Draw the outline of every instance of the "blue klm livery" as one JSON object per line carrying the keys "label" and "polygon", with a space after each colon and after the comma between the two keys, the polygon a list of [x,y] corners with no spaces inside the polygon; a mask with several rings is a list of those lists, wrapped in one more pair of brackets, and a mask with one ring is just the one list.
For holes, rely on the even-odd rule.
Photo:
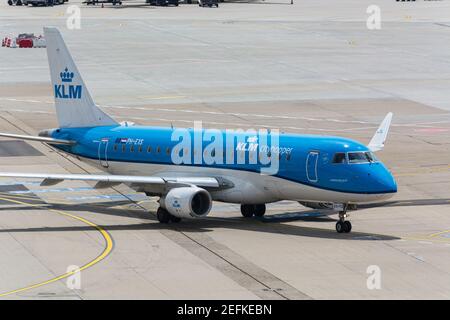
{"label": "blue klm livery", "polygon": [[[321,189],[339,192],[359,194],[373,194],[396,193],[395,181],[383,163],[378,160],[374,154],[368,147],[350,139],[328,136],[285,134],[280,134],[279,146],[291,152],[279,154],[279,171],[272,176]],[[65,152],[103,163],[104,168],[114,167],[114,163],[125,163],[130,162],[142,164],[165,165],[173,165],[172,151],[179,141],[172,141],[173,128],[134,126],[127,127],[118,125],[111,127],[77,128],[62,128],[52,131],[51,138],[78,141],[73,145],[60,145],[56,146]],[[269,166],[258,163],[252,164],[249,160],[250,152],[244,151],[241,156],[246,158],[244,163],[238,164],[239,151],[236,151],[230,164],[226,163],[224,154],[221,162],[209,164],[204,159],[199,163],[182,163],[177,166],[190,166],[232,170],[238,170],[256,173],[260,173],[262,167]],[[187,149],[193,159],[194,144],[194,129],[187,129],[192,141]],[[221,146],[222,150],[226,150],[226,132],[221,132],[223,142]],[[209,142],[202,141],[201,151],[208,147]],[[243,136],[242,141],[249,138],[243,133],[235,137]],[[200,135],[205,135],[203,130]]]}
{"label": "blue klm livery", "polygon": [[54,92],[59,128],[46,130],[35,136],[25,136],[4,133],[0,135],[44,142],[93,165],[108,173],[99,175],[80,174],[26,173],[0,173],[3,177],[41,178],[43,185],[52,185],[65,180],[94,181],[96,188],[110,187],[123,183],[139,192],[161,197],[157,216],[160,223],[178,222],[183,218],[196,218],[208,216],[214,200],[240,204],[243,217],[264,216],[267,203],[283,200],[293,200],[311,208],[321,208],[337,212],[339,216],[336,226],[337,232],[351,232],[351,222],[346,219],[348,210],[354,208],[357,204],[382,200],[390,197],[397,192],[396,182],[387,167],[373,154],[384,147],[392,117],[392,112],[386,116],[368,145],[342,137],[280,133],[276,130],[254,130],[240,131],[203,129],[196,123],[193,128],[150,127],[125,124],[119,124],[95,105],[57,28],[46,27],[44,31],[47,42],[47,50]]}

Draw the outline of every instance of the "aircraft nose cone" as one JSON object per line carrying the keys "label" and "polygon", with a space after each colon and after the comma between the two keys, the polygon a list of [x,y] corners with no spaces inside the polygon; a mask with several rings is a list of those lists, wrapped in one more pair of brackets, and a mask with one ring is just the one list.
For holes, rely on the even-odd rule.
{"label": "aircraft nose cone", "polygon": [[391,174],[388,180],[387,178],[384,182],[384,184],[386,191],[387,192],[392,193],[396,193],[397,191],[397,184],[395,180]]}
{"label": "aircraft nose cone", "polygon": [[379,183],[381,193],[396,193],[397,191],[397,184],[394,178],[390,172],[389,172],[386,168],[382,174],[377,175],[378,185]]}

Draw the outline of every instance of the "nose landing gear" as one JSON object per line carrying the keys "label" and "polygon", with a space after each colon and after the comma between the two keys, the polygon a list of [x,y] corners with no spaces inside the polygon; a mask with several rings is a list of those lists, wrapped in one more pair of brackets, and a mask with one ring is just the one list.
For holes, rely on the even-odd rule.
{"label": "nose landing gear", "polygon": [[348,205],[344,205],[344,210],[339,212],[339,220],[336,224],[336,231],[339,233],[348,233],[351,231],[352,227],[351,222],[344,219],[349,216],[346,214]]}

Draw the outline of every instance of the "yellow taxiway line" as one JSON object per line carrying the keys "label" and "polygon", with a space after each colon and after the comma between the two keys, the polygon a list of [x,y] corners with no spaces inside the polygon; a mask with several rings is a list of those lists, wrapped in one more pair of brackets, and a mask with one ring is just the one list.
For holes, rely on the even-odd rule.
{"label": "yellow taxiway line", "polygon": [[450,230],[443,230],[445,231],[441,231],[427,235],[423,236],[425,237],[416,236],[418,237],[411,236],[413,237],[403,237],[401,238],[407,240],[424,241],[434,242],[443,243],[450,243],[450,239],[444,238],[439,238],[440,235],[450,233]]}
{"label": "yellow taxiway line", "polygon": [[26,291],[40,287],[66,278],[76,273],[84,270],[95,265],[107,257],[111,252],[113,248],[113,242],[112,238],[108,232],[101,227],[90,221],[81,217],[59,210],[53,209],[39,205],[31,204],[16,200],[5,198],[0,197],[0,200],[8,201],[14,203],[35,207],[42,207],[42,209],[54,212],[63,216],[69,217],[79,221],[95,229],[100,232],[105,242],[105,247],[101,254],[97,256],[97,257],[81,267],[77,270],[76,270],[62,274],[51,279],[47,280],[34,284],[21,288],[6,292],[0,293],[0,297],[1,297]]}

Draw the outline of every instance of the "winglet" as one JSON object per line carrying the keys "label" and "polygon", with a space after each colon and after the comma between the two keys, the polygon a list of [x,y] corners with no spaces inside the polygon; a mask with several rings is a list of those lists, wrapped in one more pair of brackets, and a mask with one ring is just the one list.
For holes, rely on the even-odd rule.
{"label": "winglet", "polygon": [[369,149],[374,152],[382,150],[386,141],[390,126],[392,120],[393,114],[392,112],[389,112],[386,116],[382,122],[374,135],[368,145]]}

